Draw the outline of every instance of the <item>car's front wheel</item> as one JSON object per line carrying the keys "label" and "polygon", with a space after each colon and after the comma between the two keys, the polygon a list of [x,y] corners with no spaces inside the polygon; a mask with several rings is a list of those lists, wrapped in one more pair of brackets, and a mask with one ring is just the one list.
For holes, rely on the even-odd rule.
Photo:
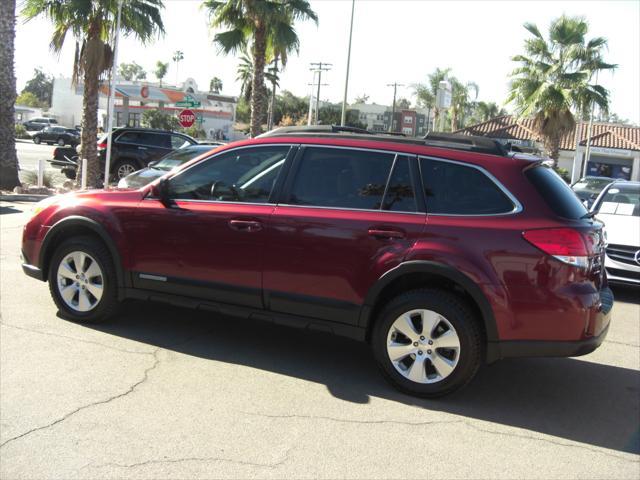
{"label": "car's front wheel", "polygon": [[438,397],[452,392],[466,385],[475,375],[481,365],[483,344],[479,324],[472,311],[462,298],[446,291],[434,289],[408,291],[396,297],[388,303],[377,318],[372,337],[372,345],[375,357],[385,377],[397,388],[409,394],[425,397]]}
{"label": "car's front wheel", "polygon": [[116,274],[111,256],[107,248],[99,241],[91,237],[75,237],[63,242],[55,251],[50,264],[48,277],[51,294],[57,306],[64,317],[74,321],[95,323],[106,320],[115,313],[118,305],[116,279]]}

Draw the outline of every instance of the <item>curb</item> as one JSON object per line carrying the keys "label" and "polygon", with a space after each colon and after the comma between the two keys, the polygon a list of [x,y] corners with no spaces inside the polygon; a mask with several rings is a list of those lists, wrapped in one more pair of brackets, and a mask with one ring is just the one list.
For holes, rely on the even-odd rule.
{"label": "curb", "polygon": [[8,195],[0,195],[0,201],[17,202],[38,202],[44,199],[49,197],[51,195],[37,194],[10,194]]}

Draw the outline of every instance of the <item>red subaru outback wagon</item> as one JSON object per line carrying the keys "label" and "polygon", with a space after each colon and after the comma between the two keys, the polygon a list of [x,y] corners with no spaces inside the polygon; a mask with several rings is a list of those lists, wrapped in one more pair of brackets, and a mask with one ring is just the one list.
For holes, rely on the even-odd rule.
{"label": "red subaru outback wagon", "polygon": [[224,314],[331,332],[369,342],[383,375],[401,391],[428,397],[446,394],[470,382],[482,364],[513,356],[581,356],[599,347],[607,333],[613,301],[603,266],[604,250],[602,224],[593,219],[568,186],[538,158],[505,152],[499,143],[487,138],[441,135],[412,140],[331,126],[278,129],[258,138],[217,148],[140,190],[89,191],[55,197],[39,205],[23,231],[23,270],[30,276],[49,282],[51,294],[62,315],[79,322],[99,322],[113,316],[120,301],[126,298],[163,301]]}

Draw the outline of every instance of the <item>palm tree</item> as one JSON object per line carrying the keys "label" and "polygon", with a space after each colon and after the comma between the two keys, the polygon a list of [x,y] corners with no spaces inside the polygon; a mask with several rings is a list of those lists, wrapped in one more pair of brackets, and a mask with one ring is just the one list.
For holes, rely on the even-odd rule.
{"label": "palm tree", "polygon": [[[240,82],[241,86],[241,95],[245,100],[246,102],[250,102],[252,95],[253,71],[254,62],[251,54],[245,51],[244,51],[240,58],[240,64],[238,64],[236,81]],[[270,64],[266,67],[263,75],[266,80],[279,86],[279,77],[277,73]],[[266,92],[266,88],[263,84],[263,92]]]}
{"label": "palm tree", "polygon": [[557,164],[561,139],[575,127],[574,111],[583,117],[591,105],[595,104],[605,113],[609,108],[609,92],[602,86],[591,81],[598,72],[616,69],[616,65],[605,63],[602,56],[607,44],[606,39],[599,37],[586,41],[588,25],[582,18],[561,16],[550,24],[548,41],[543,36],[535,24],[527,23],[523,26],[534,36],[525,41],[525,54],[516,56],[511,59],[521,64],[511,73],[510,93],[507,102],[514,102],[518,116],[532,116],[534,120],[534,127],[542,138],[549,157]]}
{"label": "palm tree", "polygon": [[450,110],[451,124],[451,130],[452,132],[456,130],[460,127],[460,117],[466,113],[471,105],[470,98],[470,89],[475,91],[474,101],[477,97],[479,89],[477,84],[473,82],[469,82],[465,84],[462,83],[454,77],[449,78],[452,89],[452,94]]}
{"label": "palm tree", "polygon": [[179,64],[184,58],[184,54],[182,51],[178,50],[174,52],[172,59],[175,64],[176,62],[176,78],[175,85],[177,88],[178,84],[178,78]]}
{"label": "palm tree", "polygon": [[269,47],[274,52],[273,45],[290,45],[297,44],[298,40],[293,24],[296,20],[305,20],[310,19],[317,22],[317,16],[307,0],[206,0],[203,5],[209,12],[212,27],[217,28],[221,27],[229,29],[215,35],[214,41],[225,54],[235,53],[249,46],[253,59],[251,89],[251,119],[250,132],[253,137],[260,134],[265,102],[264,87],[264,73]]}
{"label": "palm tree", "polygon": [[213,77],[210,82],[209,89],[210,92],[217,94],[219,94],[223,87],[223,84],[221,79],[217,77]]}
{"label": "palm tree", "polygon": [[[57,0],[25,0],[22,15],[28,20],[41,16],[50,19],[54,27],[51,43],[51,49],[59,54],[69,31],[73,35],[76,45],[72,77],[75,84],[82,80],[84,91],[83,96],[82,145],[81,158],[87,158],[87,181],[89,186],[96,187],[100,185],[100,170],[97,155],[97,117],[100,80],[109,72],[113,59],[113,52],[109,42],[115,31],[117,2],[110,0],[61,1]],[[132,34],[145,43],[157,32],[164,32],[160,11],[163,7],[162,0],[128,0],[122,4],[121,29],[125,36]]]}
{"label": "palm tree", "polygon": [[497,104],[494,102],[487,102],[481,101],[474,103],[473,110],[472,121],[475,123],[484,122],[497,117],[502,116],[507,114],[507,112]]}
{"label": "palm tree", "polygon": [[437,92],[440,82],[447,78],[451,70],[450,68],[441,69],[437,67],[435,71],[428,75],[428,80],[427,84],[418,84],[414,85],[414,93],[417,98],[417,103],[424,108],[434,111],[434,124],[437,124],[440,113],[440,109],[436,108],[436,98]]}
{"label": "palm tree", "polygon": [[166,75],[168,70],[169,64],[170,63],[164,63],[160,61],[157,61],[156,65],[156,69],[154,71],[154,75],[158,78],[160,87],[162,87],[162,80]]}
{"label": "palm tree", "polygon": [[0,92],[3,92],[0,96],[0,188],[10,190],[19,185],[17,156],[15,146],[15,117],[14,108],[16,96],[16,82],[14,70],[15,9],[16,5],[15,0],[6,0],[0,3]]}

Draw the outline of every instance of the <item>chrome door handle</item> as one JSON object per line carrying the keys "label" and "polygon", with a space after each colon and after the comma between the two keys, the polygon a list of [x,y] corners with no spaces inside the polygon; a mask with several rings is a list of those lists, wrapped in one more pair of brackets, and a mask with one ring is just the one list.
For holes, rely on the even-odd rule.
{"label": "chrome door handle", "polygon": [[262,229],[262,225],[259,221],[241,220],[233,219],[228,222],[230,227],[231,228],[238,231],[254,232]]}
{"label": "chrome door handle", "polygon": [[395,239],[403,238],[406,236],[403,232],[395,230],[379,229],[375,229],[373,228],[368,230],[368,235],[378,238]]}

